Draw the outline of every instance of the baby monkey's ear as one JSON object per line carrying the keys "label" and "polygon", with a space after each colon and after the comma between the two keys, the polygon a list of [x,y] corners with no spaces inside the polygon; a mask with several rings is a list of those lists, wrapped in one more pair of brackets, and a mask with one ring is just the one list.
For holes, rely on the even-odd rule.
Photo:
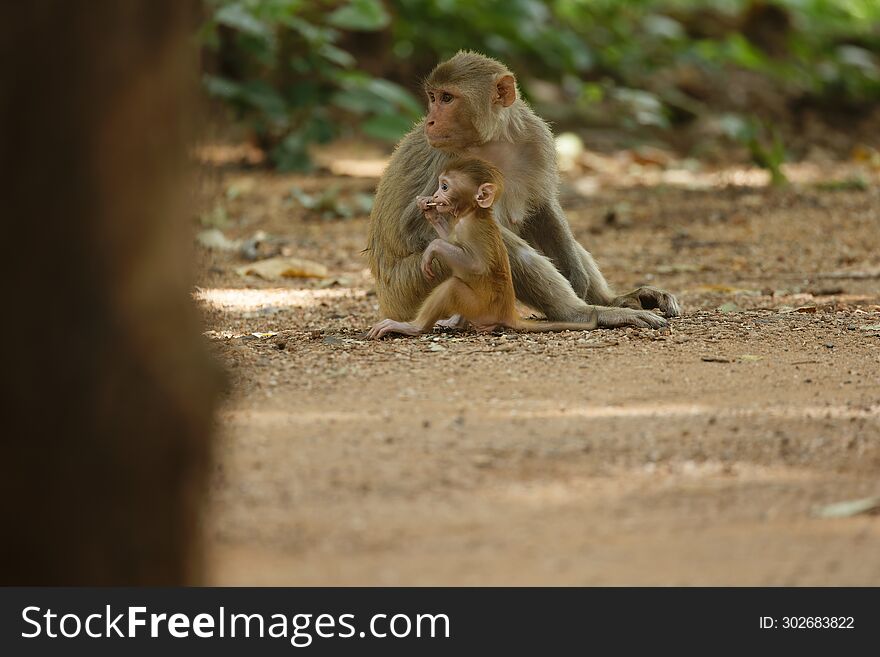
{"label": "baby monkey's ear", "polygon": [[496,192],[496,186],[492,183],[482,183],[479,187],[475,196],[476,204],[482,208],[490,208],[493,204]]}

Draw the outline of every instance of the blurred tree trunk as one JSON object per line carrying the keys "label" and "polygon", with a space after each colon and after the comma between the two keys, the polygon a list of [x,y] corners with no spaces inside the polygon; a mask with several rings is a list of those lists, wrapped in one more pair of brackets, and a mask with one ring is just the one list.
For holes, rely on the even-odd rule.
{"label": "blurred tree trunk", "polygon": [[0,445],[0,505],[3,537],[0,546],[0,584],[170,585],[199,581],[200,520],[207,470],[212,413],[219,377],[208,359],[190,294],[190,247],[185,200],[188,176],[187,147],[193,120],[197,57],[194,39],[199,5],[183,0],[91,0],[87,2],[30,0],[0,5],[0,182],[2,186],[4,358],[0,376],[6,421]]}

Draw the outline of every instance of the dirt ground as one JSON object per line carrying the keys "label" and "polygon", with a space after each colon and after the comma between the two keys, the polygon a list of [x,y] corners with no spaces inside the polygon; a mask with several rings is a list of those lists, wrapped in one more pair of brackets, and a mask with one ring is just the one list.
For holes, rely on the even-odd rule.
{"label": "dirt ground", "polygon": [[877,172],[845,163],[791,166],[792,187],[769,190],[762,173],[745,169],[723,171],[611,158],[565,177],[562,200],[576,237],[595,255],[606,276],[620,292],[647,283],[679,294],[685,313],[664,330],[630,329],[540,335],[448,333],[367,343],[358,336],[381,317],[365,258],[367,215],[327,219],[304,209],[290,189],[314,192],[338,186],[342,197],[373,191],[379,164],[354,147],[328,156],[333,172],[294,176],[206,163],[200,201],[229,239],[245,239],[262,229],[263,247],[320,262],[329,268],[328,278],[268,281],[234,272],[245,262],[237,252],[199,248],[196,299],[204,311],[207,338],[229,373],[229,394],[220,413],[208,527],[209,581],[226,585],[880,585],[880,516],[868,513],[822,518],[825,505],[880,495],[880,194]]}

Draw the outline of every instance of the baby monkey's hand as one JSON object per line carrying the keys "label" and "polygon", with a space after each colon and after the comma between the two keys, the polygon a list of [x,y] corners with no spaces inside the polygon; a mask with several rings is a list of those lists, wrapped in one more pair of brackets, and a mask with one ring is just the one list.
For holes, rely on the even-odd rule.
{"label": "baby monkey's hand", "polygon": [[431,196],[418,196],[416,200],[419,208],[425,215],[429,220],[431,215],[437,216],[437,212],[436,208],[437,204]]}
{"label": "baby monkey's hand", "polygon": [[438,203],[431,196],[419,196],[417,199],[417,204],[424,214],[425,217],[434,228],[439,237],[447,240],[449,236],[449,229],[448,220],[438,211],[437,207]]}

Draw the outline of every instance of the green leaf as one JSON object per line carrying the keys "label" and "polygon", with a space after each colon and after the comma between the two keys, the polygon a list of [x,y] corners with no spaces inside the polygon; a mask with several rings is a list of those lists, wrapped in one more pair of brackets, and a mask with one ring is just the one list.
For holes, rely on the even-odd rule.
{"label": "green leaf", "polygon": [[683,25],[677,20],[661,14],[648,14],[642,20],[642,26],[649,36],[674,41],[680,40],[686,37],[686,31]]}
{"label": "green leaf", "polygon": [[321,113],[317,113],[310,118],[301,131],[305,140],[312,142],[325,143],[330,141],[337,134],[333,123],[325,116]]}
{"label": "green leaf", "polygon": [[296,200],[306,209],[310,210],[316,207],[318,201],[316,196],[310,195],[306,193],[302,190],[294,186],[290,191],[292,197]]}
{"label": "green leaf", "polygon": [[366,135],[389,142],[394,142],[398,140],[412,128],[413,124],[412,120],[404,116],[389,114],[376,116],[366,121],[361,125],[361,129]]}
{"label": "green leaf", "polygon": [[219,36],[217,32],[217,25],[215,21],[211,20],[207,20],[199,29],[197,33],[197,40],[212,50],[217,50],[219,47]]}
{"label": "green leaf", "polygon": [[613,94],[616,100],[626,107],[626,108],[640,125],[651,125],[663,128],[668,127],[668,121],[664,113],[663,105],[659,98],[650,92],[638,89],[620,87],[613,90]]}
{"label": "green leaf", "polygon": [[322,92],[319,84],[309,80],[302,80],[289,87],[285,97],[289,107],[294,108],[304,108],[313,106],[322,102]]}
{"label": "green leaf", "polygon": [[716,119],[719,128],[724,135],[731,139],[744,142],[754,137],[755,131],[754,125],[742,116],[736,114],[728,113],[720,116]]}
{"label": "green leaf", "polygon": [[312,163],[307,150],[307,144],[301,135],[296,133],[292,133],[276,146],[269,155],[279,170],[284,171],[309,171],[313,168]]}
{"label": "green leaf", "polygon": [[328,43],[321,46],[317,51],[319,55],[332,62],[344,68],[348,68],[352,67],[356,64],[356,60],[349,52]]}
{"label": "green leaf", "polygon": [[408,119],[415,120],[421,116],[423,112],[421,104],[404,88],[390,81],[365,77],[346,77],[341,80],[344,88],[332,96],[331,102],[339,108],[359,114],[392,114],[402,112]]}
{"label": "green leaf", "polygon": [[262,111],[271,119],[277,123],[285,123],[287,119],[287,106],[282,96],[272,87],[267,83],[261,80],[249,80],[241,86],[240,96],[245,102]]}
{"label": "green leaf", "polygon": [[837,55],[842,63],[861,69],[867,73],[872,74],[876,76],[878,72],[878,66],[876,58],[869,50],[851,45],[844,45],[837,48]]}
{"label": "green leaf", "polygon": [[339,28],[356,31],[376,31],[384,28],[390,23],[390,17],[382,4],[379,0],[351,0],[348,4],[337,9],[328,17],[327,22],[332,25]]}
{"label": "green leaf", "polygon": [[299,33],[303,38],[311,44],[315,45],[332,42],[338,37],[338,31],[331,28],[321,27],[296,16],[293,16],[283,19],[283,24]]}
{"label": "green leaf", "polygon": [[377,113],[390,113],[394,109],[392,104],[378,97],[366,88],[353,88],[340,91],[334,94],[330,99],[332,104],[341,109],[358,114]]}
{"label": "green leaf", "polygon": [[836,180],[821,181],[814,184],[817,189],[833,191],[842,190],[848,190],[863,191],[869,188],[868,182],[863,178],[858,176]]}
{"label": "green leaf", "polygon": [[267,25],[258,19],[246,10],[242,4],[238,3],[233,3],[220,8],[215,14],[214,19],[219,23],[248,34],[262,38],[267,40],[272,38],[272,34]]}
{"label": "green leaf", "polygon": [[401,108],[406,112],[416,118],[420,117],[423,113],[423,109],[422,105],[414,96],[401,86],[387,80],[381,79],[373,79],[368,83],[367,88],[378,97],[383,99],[396,106]]}
{"label": "green leaf", "polygon": [[302,9],[305,0],[262,0],[256,5],[261,18],[268,21],[282,21],[291,16]]}
{"label": "green leaf", "polygon": [[203,78],[203,84],[210,95],[229,100],[238,98],[241,92],[241,85],[231,80],[215,76],[205,75]]}
{"label": "green leaf", "polygon": [[355,201],[357,209],[365,214],[369,214],[372,210],[374,203],[374,197],[372,194],[362,193],[355,194]]}
{"label": "green leaf", "polygon": [[726,46],[728,54],[732,61],[742,67],[760,71],[766,67],[766,59],[762,53],[743,36],[737,33],[729,37]]}

